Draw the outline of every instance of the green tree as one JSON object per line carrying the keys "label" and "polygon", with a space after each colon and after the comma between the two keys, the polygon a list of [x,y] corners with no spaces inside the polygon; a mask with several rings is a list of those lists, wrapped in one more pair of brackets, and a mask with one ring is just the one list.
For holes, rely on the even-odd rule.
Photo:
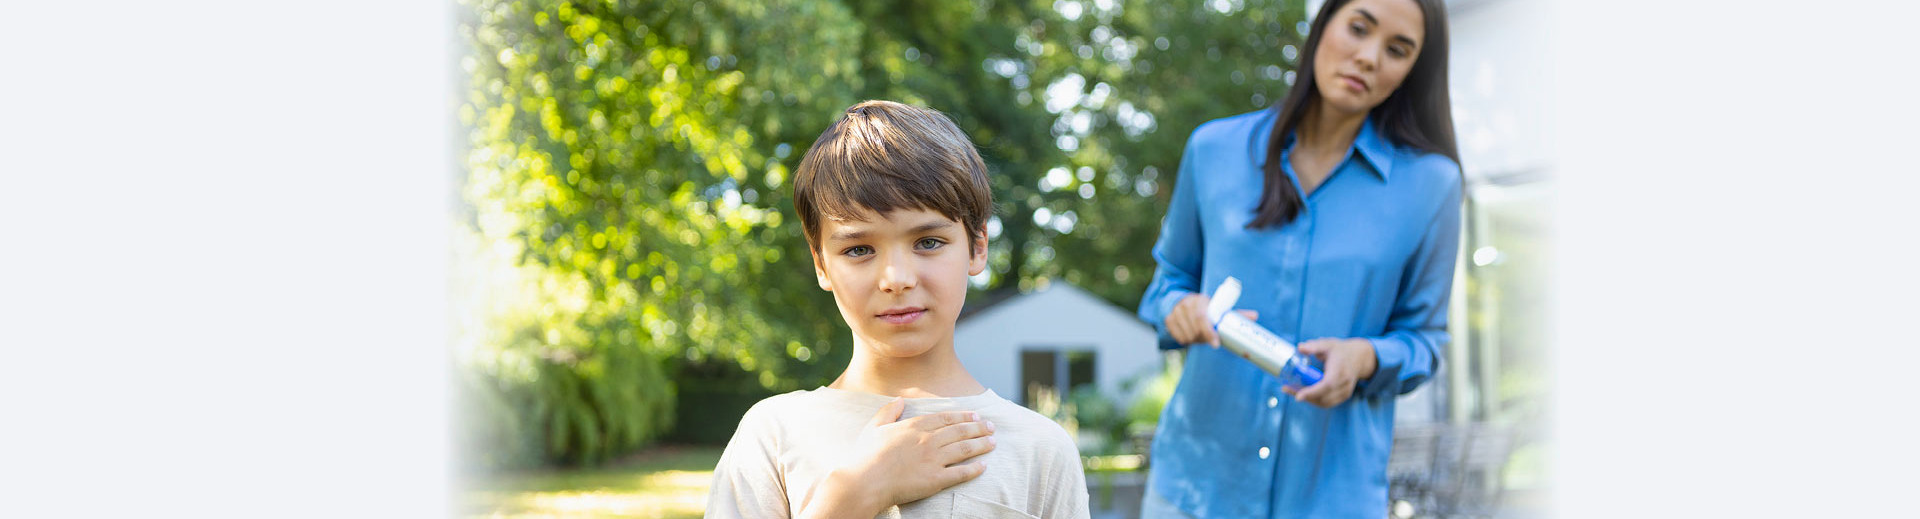
{"label": "green tree", "polygon": [[782,142],[804,142],[822,115],[853,102],[858,26],[844,7],[826,2],[587,3],[473,0],[459,30],[471,49],[461,61],[471,86],[458,115],[469,128],[464,193],[469,223],[482,247],[514,256],[509,269],[528,280],[517,293],[497,296],[528,303],[494,314],[462,359],[479,402],[497,402],[474,419],[484,424],[518,423],[482,443],[503,443],[506,437],[542,438],[540,450],[497,460],[506,465],[543,461],[595,462],[648,441],[671,425],[674,363],[718,359],[737,364],[772,389],[819,377],[810,348],[830,353],[837,312],[817,304],[812,279],[798,274],[806,258],[780,193],[795,156]]}
{"label": "green tree", "polygon": [[1202,121],[1254,109],[1282,95],[1302,26],[1300,2],[942,1],[701,0],[696,2],[513,0],[463,0],[458,31],[466,47],[459,64],[469,80],[457,114],[467,130],[459,230],[489,288],[474,296],[490,301],[461,330],[461,370],[471,428],[488,465],[598,461],[653,440],[674,424],[676,392],[691,387],[746,393],[783,391],[823,384],[845,367],[851,340],[829,295],[817,288],[786,184],[804,151],[841,109],[863,99],[889,99],[941,109],[973,137],[990,166],[997,204],[990,272],[979,291],[1026,289],[1052,277],[1079,284],[1125,308],[1134,306],[1152,270],[1149,252],[1187,133]]}
{"label": "green tree", "polygon": [[1018,51],[989,66],[1014,86],[1025,86],[1015,101],[1045,114],[1047,132],[1036,136],[1058,152],[1037,157],[1017,174],[1007,174],[1005,222],[1017,238],[1005,264],[1025,284],[1050,277],[1072,282],[1126,309],[1135,307],[1154,268],[1150,252],[1170,195],[1186,139],[1204,121],[1267,107],[1285,94],[1306,28],[1302,2],[1214,1],[1125,2],[1060,0],[1036,2],[1050,7],[1048,15],[1023,25],[1015,41]]}

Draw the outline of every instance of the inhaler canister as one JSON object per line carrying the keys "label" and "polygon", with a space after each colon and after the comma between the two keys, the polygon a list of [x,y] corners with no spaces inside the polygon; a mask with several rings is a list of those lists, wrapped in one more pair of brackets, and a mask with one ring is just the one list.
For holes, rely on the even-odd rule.
{"label": "inhaler canister", "polygon": [[1232,309],[1240,295],[1240,281],[1229,276],[1216,290],[1207,307],[1209,321],[1220,338],[1222,346],[1255,364],[1262,369],[1278,377],[1287,385],[1305,387],[1319,382],[1324,375],[1311,355],[1300,355],[1292,344]]}

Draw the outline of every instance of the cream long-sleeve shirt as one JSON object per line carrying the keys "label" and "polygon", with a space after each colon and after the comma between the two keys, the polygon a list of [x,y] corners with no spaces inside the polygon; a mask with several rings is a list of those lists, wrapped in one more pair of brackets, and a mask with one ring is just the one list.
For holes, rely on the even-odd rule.
{"label": "cream long-sleeve shirt", "polygon": [[[710,518],[790,518],[798,515],[800,505],[812,487],[854,452],[854,442],[863,427],[891,397],[825,387],[773,396],[758,403],[746,413],[718,463],[705,514]],[[1058,424],[989,390],[979,395],[954,398],[908,398],[901,419],[947,411],[974,411],[995,425],[996,449],[984,456],[988,467],[981,476],[921,500],[890,508],[879,516],[888,518],[1081,519],[1089,517],[1089,496],[1076,444]]]}

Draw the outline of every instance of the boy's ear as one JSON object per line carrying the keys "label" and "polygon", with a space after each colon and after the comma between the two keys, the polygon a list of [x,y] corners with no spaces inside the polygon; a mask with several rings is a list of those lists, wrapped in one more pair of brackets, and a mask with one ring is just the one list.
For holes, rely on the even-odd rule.
{"label": "boy's ear", "polygon": [[977,239],[972,241],[974,244],[970,252],[969,269],[969,276],[978,275],[986,269],[987,261],[988,242],[987,235],[984,226],[977,230]]}
{"label": "boy's ear", "polygon": [[810,254],[813,266],[816,273],[817,281],[821,289],[829,292],[833,291],[830,280],[825,273],[824,265],[817,249],[810,246]]}

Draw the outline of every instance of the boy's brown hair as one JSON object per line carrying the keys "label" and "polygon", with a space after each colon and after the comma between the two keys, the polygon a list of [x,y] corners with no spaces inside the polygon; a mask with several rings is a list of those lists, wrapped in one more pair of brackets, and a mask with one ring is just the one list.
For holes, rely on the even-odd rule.
{"label": "boy's brown hair", "polygon": [[984,163],[967,136],[942,114],[933,110],[877,99],[854,104],[812,144],[799,165],[794,182],[794,203],[810,248],[818,253],[822,245],[819,234],[823,218],[858,220],[863,208],[883,215],[896,209],[932,210],[962,224],[967,229],[970,250],[980,239],[979,233],[991,215],[991,195]]}

